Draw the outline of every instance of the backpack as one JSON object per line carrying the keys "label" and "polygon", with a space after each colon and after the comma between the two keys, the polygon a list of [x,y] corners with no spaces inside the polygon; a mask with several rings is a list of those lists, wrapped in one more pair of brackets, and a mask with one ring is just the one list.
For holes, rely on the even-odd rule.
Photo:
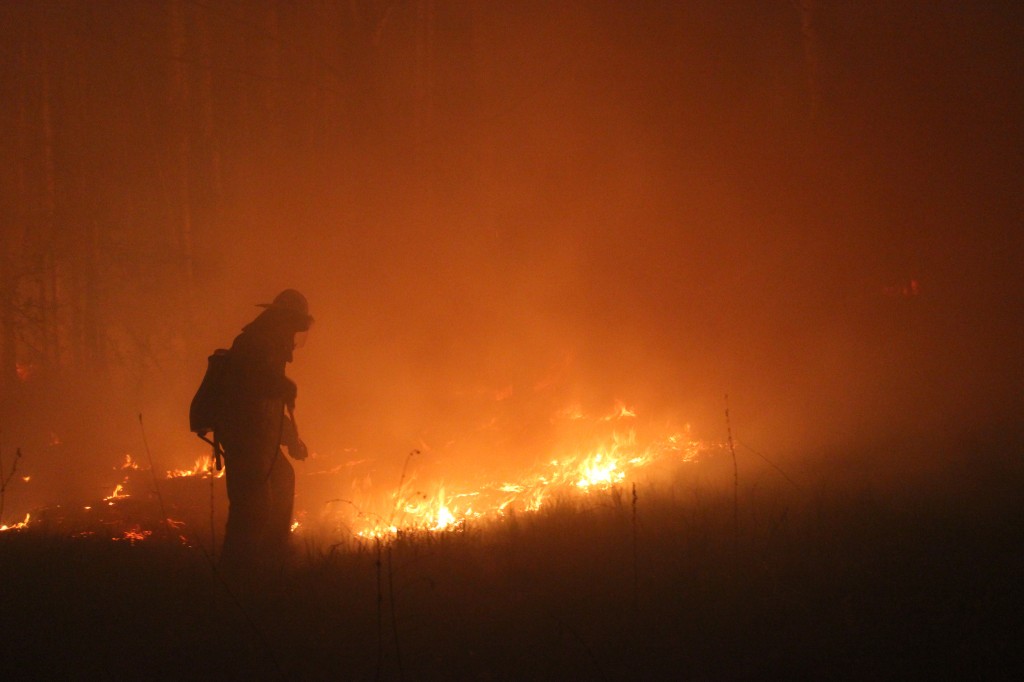
{"label": "backpack", "polygon": [[[190,430],[213,447],[213,456],[218,471],[222,469],[222,461],[223,449],[217,437],[217,431],[222,421],[228,398],[228,391],[230,355],[228,350],[218,348],[209,356],[206,372],[192,400],[189,412]],[[206,434],[212,434],[211,438]]]}

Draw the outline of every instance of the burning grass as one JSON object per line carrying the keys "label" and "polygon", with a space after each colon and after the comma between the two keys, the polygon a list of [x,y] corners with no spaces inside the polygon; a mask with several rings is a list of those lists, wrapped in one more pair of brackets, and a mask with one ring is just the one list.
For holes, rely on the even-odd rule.
{"label": "burning grass", "polygon": [[952,488],[925,496],[909,486],[899,492],[857,484],[820,485],[806,491],[760,479],[740,488],[740,533],[734,533],[729,466],[718,477],[684,466],[674,479],[631,487],[619,485],[581,496],[555,495],[535,513],[515,511],[436,532],[406,531],[369,540],[320,538],[300,528],[294,565],[253,592],[229,590],[199,551],[167,537],[129,544],[25,531],[0,537],[0,580],[8,643],[4,666],[23,675],[206,677],[226,676],[265,679],[582,679],[800,677],[1005,677],[1019,671],[1022,594],[1019,577],[1024,566],[1019,472],[988,481],[979,495]]}
{"label": "burning grass", "polygon": [[[716,454],[722,447],[694,439],[688,425],[637,423],[637,413],[620,402],[606,413],[588,417],[577,406],[559,411],[550,419],[558,436],[551,443],[547,459],[505,481],[432,480],[417,471],[418,449],[408,455],[396,487],[390,490],[366,477],[336,483],[352,485],[351,498],[335,498],[310,511],[302,510],[292,529],[332,537],[334,544],[352,539],[367,541],[403,534],[454,530],[515,514],[531,514],[563,498],[584,497],[621,486],[665,476],[667,472]],[[222,527],[227,504],[222,479],[224,472],[214,470],[210,457],[198,457],[191,467],[172,470],[159,477],[127,455],[116,468],[120,480],[109,494],[94,502],[37,510],[35,523],[48,532],[109,537],[134,543],[169,530],[184,543],[202,544],[213,552],[218,527]],[[196,511],[203,509],[211,510],[207,518]]]}
{"label": "burning grass", "polygon": [[551,446],[550,457],[513,479],[494,482],[440,482],[418,481],[415,476],[407,476],[408,464],[421,452],[413,451],[407,458],[396,489],[383,494],[374,486],[360,487],[357,482],[352,491],[352,499],[334,499],[315,516],[318,526],[340,535],[352,534],[360,538],[369,539],[417,531],[443,531],[516,513],[536,512],[560,497],[582,495],[661,475],[666,471],[695,461],[721,447],[694,439],[688,425],[680,427],[669,424],[637,426],[635,412],[618,402],[613,410],[604,415],[588,416],[577,408],[562,410],[552,418],[562,436]]}

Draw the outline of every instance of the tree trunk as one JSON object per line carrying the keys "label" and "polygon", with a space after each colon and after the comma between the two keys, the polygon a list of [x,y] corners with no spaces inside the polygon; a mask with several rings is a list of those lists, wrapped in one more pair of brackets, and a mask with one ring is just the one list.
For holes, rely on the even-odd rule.
{"label": "tree trunk", "polygon": [[815,17],[816,12],[815,0],[796,0],[795,4],[800,12],[801,30],[806,67],[810,117],[812,121],[818,120],[821,112],[821,69],[820,42]]}
{"label": "tree trunk", "polygon": [[57,234],[56,227],[56,195],[55,134],[53,119],[52,84],[46,43],[41,41],[41,98],[40,102],[42,174],[42,206],[40,232],[37,236],[37,286],[42,353],[45,363],[54,370],[60,365],[60,354],[58,308],[57,298],[58,286],[57,259],[54,251]]}
{"label": "tree trunk", "polygon": [[184,300],[185,310],[193,310],[194,294],[193,223],[191,175],[190,84],[185,68],[186,50],[185,18],[181,0],[173,0],[171,4],[170,38],[171,44],[171,109],[175,116],[174,124],[177,185],[177,246],[182,259],[181,271],[185,283]]}
{"label": "tree trunk", "polygon": [[223,175],[220,150],[215,134],[213,95],[213,59],[210,34],[208,10],[200,8],[195,11],[200,69],[200,76],[198,80],[201,117],[201,135],[203,148],[209,167],[208,175],[210,184],[208,191],[211,200],[216,201],[223,195]]}

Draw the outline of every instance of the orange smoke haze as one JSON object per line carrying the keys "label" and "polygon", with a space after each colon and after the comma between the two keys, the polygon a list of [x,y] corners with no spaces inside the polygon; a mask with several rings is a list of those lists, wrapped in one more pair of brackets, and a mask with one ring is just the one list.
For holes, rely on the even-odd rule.
{"label": "orange smoke haze", "polygon": [[910,451],[992,438],[1020,444],[1021,372],[1021,56],[1019,12],[951,3],[822,2],[810,36],[794,3],[643,2],[466,2],[399,3],[387,17],[372,3],[253,3],[245,14],[232,5],[162,2],[115,8],[89,3],[10,3],[1,9],[5,92],[4,139],[23,165],[3,172],[8,274],[34,233],[56,234],[60,310],[74,310],[91,290],[102,358],[77,350],[86,333],[68,331],[60,371],[46,369],[42,349],[14,340],[18,394],[4,401],[3,452],[22,445],[34,493],[11,490],[8,511],[77,496],[101,499],[124,451],[145,462],[139,413],[156,470],[188,469],[205,446],[188,432],[186,410],[212,349],[225,346],[280,289],[294,286],[308,297],[316,322],[289,371],[299,386],[297,420],[315,458],[298,465],[300,509],[342,496],[337,483],[349,475],[392,490],[412,449],[420,478],[502,480],[556,457],[564,409],[602,415],[623,400],[645,425],[690,424],[695,438],[723,442],[727,393],[736,437],[782,462],[912,459]]}

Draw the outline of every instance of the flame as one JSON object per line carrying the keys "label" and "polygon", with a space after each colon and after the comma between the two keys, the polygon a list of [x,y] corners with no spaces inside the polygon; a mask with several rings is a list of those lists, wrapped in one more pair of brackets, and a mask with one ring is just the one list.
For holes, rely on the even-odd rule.
{"label": "flame", "polygon": [[5,525],[7,524],[0,525],[0,532],[8,531],[13,530],[19,530],[27,528],[29,524],[31,516],[30,513],[26,513],[24,520],[20,522],[15,523],[12,525]]}
{"label": "flame", "polygon": [[612,413],[609,414],[602,418],[605,421],[610,421],[625,418],[635,418],[637,415],[633,409],[629,408],[621,401],[616,401],[615,407]]}
{"label": "flame", "polygon": [[[403,497],[396,507],[403,516],[418,519],[410,528],[429,530],[443,530],[457,523],[458,519],[449,507],[446,501],[445,487],[442,483],[436,495],[430,496],[419,494],[420,500],[411,500]],[[462,515],[472,515],[472,508],[468,508]]]}
{"label": "flame", "polygon": [[224,476],[224,468],[219,471],[215,470],[212,458],[208,455],[204,455],[196,458],[191,468],[187,469],[179,469],[167,471],[166,478],[201,477],[206,478],[211,476],[218,478]]}
{"label": "flame", "polygon": [[[535,513],[561,498],[586,496],[637,480],[643,471],[661,471],[666,466],[695,461],[709,446],[691,437],[689,425],[655,424],[639,419],[637,409],[617,400],[612,409],[590,416],[577,404],[555,413],[551,420],[557,436],[544,459],[515,479],[468,484],[464,481],[421,481],[403,471],[399,488],[383,496],[358,495],[358,503],[342,499],[356,511],[356,520],[346,519],[342,525],[357,537],[377,539],[407,532],[439,533],[464,530],[473,522],[520,513]],[[208,478],[224,476],[224,471],[216,471],[208,454],[196,458],[191,468],[166,471],[167,478]],[[103,501],[111,506],[130,495],[125,489],[138,465],[128,453],[118,467],[124,478]],[[124,525],[112,533],[114,541],[143,542],[154,534],[144,524]],[[183,522],[166,518],[167,528],[187,545]],[[300,514],[290,527],[291,533],[306,527],[307,519]],[[22,523],[0,527],[2,531],[28,527],[28,514]],[[368,477],[352,485],[370,488]],[[342,513],[343,508],[331,507],[329,513]],[[93,534],[91,530],[75,535]],[[98,510],[90,514],[103,516]]]}
{"label": "flame", "polygon": [[637,412],[618,401],[612,411],[599,417],[589,417],[576,405],[556,413],[556,418],[578,425],[591,432],[612,429],[611,433],[603,438],[588,440],[589,446],[549,460],[520,479],[458,490],[450,484],[439,483],[430,494],[413,489],[413,482],[406,483],[391,495],[390,513],[378,514],[353,503],[362,526],[354,533],[359,537],[376,538],[406,531],[434,532],[459,529],[472,520],[503,515],[513,510],[535,512],[555,497],[566,495],[583,495],[612,488],[639,474],[642,469],[658,462],[692,462],[707,448],[705,444],[691,438],[688,425],[681,429],[669,431],[642,445],[634,422]]}
{"label": "flame", "polygon": [[127,540],[131,546],[138,542],[143,541],[152,535],[152,530],[142,530],[140,526],[137,524],[122,534],[121,538],[114,538],[114,541]]}
{"label": "flame", "polygon": [[580,479],[574,484],[579,488],[586,489],[596,485],[604,485],[617,483],[623,480],[625,475],[622,471],[618,470],[619,462],[613,459],[607,459],[599,452],[588,458],[581,466],[579,470]]}
{"label": "flame", "polygon": [[123,499],[130,496],[128,493],[124,492],[124,482],[117,484],[111,495],[104,498],[104,501],[108,502],[108,505],[112,506],[116,500]]}

